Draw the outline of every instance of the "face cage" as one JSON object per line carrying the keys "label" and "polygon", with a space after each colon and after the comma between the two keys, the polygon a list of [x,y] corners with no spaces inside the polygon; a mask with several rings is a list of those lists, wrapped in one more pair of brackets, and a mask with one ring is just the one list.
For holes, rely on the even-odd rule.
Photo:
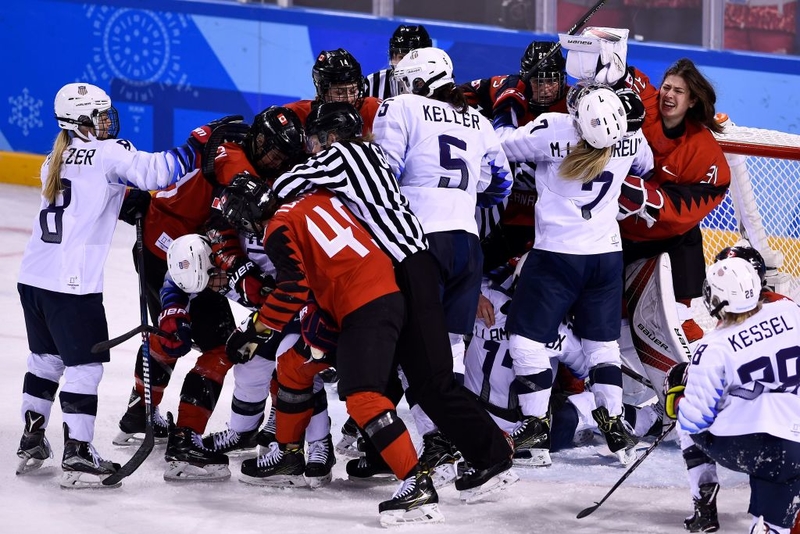
{"label": "face cage", "polygon": [[101,130],[101,116],[106,113],[109,123],[104,139],[116,139],[120,131],[120,124],[117,110],[112,105],[109,109],[99,112],[96,109],[92,114],[92,123],[95,130],[95,136],[99,138],[98,135]]}
{"label": "face cage", "polygon": [[[566,83],[566,75],[561,72],[538,72],[530,79],[531,93],[531,98],[529,103],[533,106],[549,106],[554,104],[560,100],[564,95]],[[544,85],[556,84],[558,84],[558,90],[549,96],[542,89]]]}
{"label": "face cage", "polygon": [[[363,81],[360,83],[356,81],[344,82],[321,83],[319,87],[318,98],[322,103],[337,102],[347,102],[354,106],[356,109],[360,109],[365,95],[365,89]],[[354,98],[348,95],[331,95],[334,86],[340,87],[345,86],[349,88],[351,86],[356,86],[357,92]]]}
{"label": "face cage", "polygon": [[711,288],[707,280],[704,280],[702,286],[703,302],[710,315],[718,319],[722,319],[723,315],[722,308],[728,304],[727,300],[720,302],[719,298],[711,295]]}

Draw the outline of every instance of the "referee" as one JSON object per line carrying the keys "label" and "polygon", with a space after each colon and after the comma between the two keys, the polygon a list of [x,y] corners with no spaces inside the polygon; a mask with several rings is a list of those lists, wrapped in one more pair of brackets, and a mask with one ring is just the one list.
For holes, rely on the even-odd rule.
{"label": "referee", "polygon": [[365,77],[365,94],[384,100],[398,94],[393,79],[393,69],[411,50],[433,46],[432,41],[426,29],[421,25],[399,25],[389,40],[389,53],[390,67],[375,72]]}

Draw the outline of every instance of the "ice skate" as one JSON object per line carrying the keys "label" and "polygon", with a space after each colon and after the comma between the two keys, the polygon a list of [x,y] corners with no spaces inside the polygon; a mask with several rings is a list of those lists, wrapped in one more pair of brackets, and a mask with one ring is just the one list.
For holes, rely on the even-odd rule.
{"label": "ice skate", "polygon": [[341,429],[341,438],[337,443],[335,448],[336,452],[344,456],[355,458],[363,457],[364,453],[358,448],[363,439],[360,435],[359,431],[355,422],[352,418],[348,418]]}
{"label": "ice skate", "polygon": [[720,527],[717,511],[716,499],[719,489],[719,484],[715,483],[708,483],[699,485],[700,499],[693,499],[694,509],[693,515],[687,517],[684,521],[684,528],[690,532],[700,532],[709,533],[718,531]]}
{"label": "ice skate", "polygon": [[275,409],[276,408],[272,407],[264,425],[259,431],[256,436],[256,441],[259,448],[259,453],[263,454],[267,452],[271,443],[276,442]]}
{"label": "ice skate", "polygon": [[512,468],[513,463],[510,458],[488,468],[480,470],[470,468],[459,478],[455,482],[456,489],[460,491],[460,499],[469,504],[480,501],[505,489],[518,481],[519,477]]}
{"label": "ice skate", "polygon": [[372,482],[379,483],[396,481],[397,479],[391,469],[382,458],[376,452],[375,456],[368,454],[360,458],[349,460],[346,465],[346,470],[349,480],[357,482]]}
{"label": "ice skate", "polygon": [[[128,409],[119,422],[120,431],[111,442],[118,446],[139,446],[144,438],[146,423],[146,419],[144,406],[140,403]],[[167,442],[169,434],[169,427],[167,422],[160,414],[158,407],[154,407],[152,414],[154,436],[156,444],[163,444]]]}
{"label": "ice skate", "polygon": [[302,448],[283,445],[273,441],[269,446],[268,452],[257,457],[246,460],[242,463],[240,481],[248,484],[264,486],[281,487],[295,487],[307,485],[304,478],[305,464]]}
{"label": "ice skate", "polygon": [[515,452],[513,458],[514,465],[528,467],[537,467],[550,466],[552,462],[549,451],[550,445],[550,423],[547,417],[540,417],[528,416],[523,418],[518,427],[510,435],[514,443]]}
{"label": "ice skate", "polygon": [[611,417],[604,406],[600,406],[592,411],[592,415],[598,425],[598,428],[605,438],[610,451],[615,454],[623,465],[627,465],[633,462],[636,458],[636,454],[634,448],[638,442],[638,438],[633,435],[633,430],[621,415]]}
{"label": "ice skate", "polygon": [[330,483],[332,478],[332,469],[336,461],[330,434],[321,440],[308,443],[308,457],[304,473],[304,477],[308,486],[312,488],[316,488],[324,486]]}
{"label": "ice skate", "polygon": [[217,453],[227,454],[248,452],[254,449],[258,446],[257,437],[259,431],[257,425],[254,429],[242,432],[237,432],[229,427],[225,430],[212,433],[202,438],[204,448]]}
{"label": "ice skate", "polygon": [[43,426],[46,418],[41,414],[28,410],[25,414],[25,426],[18,450],[17,455],[20,459],[16,471],[16,475],[22,475],[36,470],[40,468],[45,460],[54,457],[49,442],[45,436],[45,430]]}
{"label": "ice skate", "polygon": [[437,430],[424,435],[422,450],[419,457],[422,468],[428,471],[430,477],[436,488],[440,489],[454,482],[458,475],[457,469],[457,465],[461,458],[461,454],[443,434]]}
{"label": "ice skate", "polygon": [[444,521],[444,517],[439,510],[438,503],[438,495],[431,479],[423,468],[418,465],[402,483],[392,498],[379,504],[379,520],[381,525],[385,527],[396,525],[414,523],[418,524],[427,523],[439,523]]}
{"label": "ice skate", "polygon": [[219,481],[229,479],[231,474],[228,466],[229,462],[228,457],[224,454],[210,450],[204,447],[202,437],[191,429],[175,427],[172,423],[171,414],[168,414],[170,430],[165,456],[167,467],[163,476],[166,481]]}
{"label": "ice skate", "polygon": [[61,487],[67,489],[80,489],[91,488],[96,489],[117,488],[121,486],[121,482],[111,485],[103,485],[102,481],[120,468],[120,464],[102,459],[91,443],[70,438],[69,433],[69,428],[65,422],[63,426],[65,439],[62,466],[63,473],[60,483]]}

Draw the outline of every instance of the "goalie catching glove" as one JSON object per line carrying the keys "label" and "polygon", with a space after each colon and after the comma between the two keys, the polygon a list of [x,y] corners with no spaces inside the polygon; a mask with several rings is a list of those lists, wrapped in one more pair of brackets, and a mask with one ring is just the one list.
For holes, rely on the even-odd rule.
{"label": "goalie catching glove", "polygon": [[299,315],[301,327],[301,333],[304,341],[309,347],[311,351],[311,358],[318,361],[324,359],[326,355],[335,353],[337,345],[339,332],[334,320],[325,312],[318,307],[317,302],[310,301],[300,310]]}
{"label": "goalie catching glove", "polygon": [[632,175],[628,175],[623,182],[620,196],[618,200],[619,208],[619,212],[617,216],[618,221],[634,215],[643,218],[650,229],[656,222],[659,216],[659,212],[664,206],[664,198],[662,192],[648,184],[646,180],[640,177]]}
{"label": "goalie catching glove", "polygon": [[565,34],[558,34],[562,46],[567,52],[566,70],[569,75],[580,80],[593,80],[600,83],[612,86],[626,75],[627,43],[629,30],[622,28],[589,27],[584,30],[580,36]]}
{"label": "goalie catching glove", "polygon": [[673,366],[668,372],[664,381],[665,407],[665,414],[672,419],[677,419],[678,413],[678,403],[684,397],[684,393],[687,381],[688,362],[682,362]]}
{"label": "goalie catching glove", "polygon": [[192,336],[190,319],[186,309],[180,306],[170,306],[163,309],[159,316],[159,329],[169,334],[173,334],[170,338],[160,337],[159,342],[164,352],[170,357],[177,358],[184,356],[191,350],[192,344]]}
{"label": "goalie catching glove", "polygon": [[258,321],[258,312],[252,312],[229,337],[226,343],[226,353],[230,361],[235,364],[244,363],[252,359],[260,345],[266,342],[273,336],[274,332]]}

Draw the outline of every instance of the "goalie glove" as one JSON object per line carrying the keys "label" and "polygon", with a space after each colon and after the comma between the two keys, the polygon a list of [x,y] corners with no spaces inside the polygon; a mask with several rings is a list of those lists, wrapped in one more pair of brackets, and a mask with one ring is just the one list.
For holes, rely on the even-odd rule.
{"label": "goalie glove", "polygon": [[174,358],[182,357],[190,351],[192,346],[192,336],[190,319],[186,309],[180,306],[168,306],[161,311],[158,321],[159,329],[173,336],[169,338],[160,337],[159,341],[162,348],[167,355]]}
{"label": "goalie glove", "polygon": [[678,403],[683,398],[687,381],[688,366],[688,362],[682,362],[673,366],[668,372],[664,379],[665,411],[666,415],[672,419],[676,419],[678,415]]}
{"label": "goalie glove", "polygon": [[656,222],[659,216],[659,212],[664,206],[664,198],[662,192],[648,184],[647,181],[640,177],[632,175],[628,175],[623,182],[620,196],[618,200],[619,208],[619,212],[616,219],[620,221],[630,216],[635,215],[644,219],[650,229]]}
{"label": "goalie glove", "polygon": [[613,85],[627,75],[626,69],[628,29],[622,28],[588,27],[584,30],[580,36],[565,34],[559,34],[560,42],[567,53],[566,70],[569,75],[579,80],[588,79],[607,85]]}
{"label": "goalie glove", "polygon": [[258,320],[258,312],[254,312],[242,322],[238,328],[231,333],[226,343],[226,353],[230,361],[235,364],[244,363],[252,359],[260,345],[268,341],[273,336],[274,331],[268,328],[262,331],[258,330],[259,325],[263,326]]}
{"label": "goalie glove", "polygon": [[311,351],[311,358],[314,360],[322,360],[328,354],[334,353],[337,347],[339,331],[333,319],[324,311],[319,308],[316,302],[310,300],[299,312],[301,332],[304,341],[309,347]]}

